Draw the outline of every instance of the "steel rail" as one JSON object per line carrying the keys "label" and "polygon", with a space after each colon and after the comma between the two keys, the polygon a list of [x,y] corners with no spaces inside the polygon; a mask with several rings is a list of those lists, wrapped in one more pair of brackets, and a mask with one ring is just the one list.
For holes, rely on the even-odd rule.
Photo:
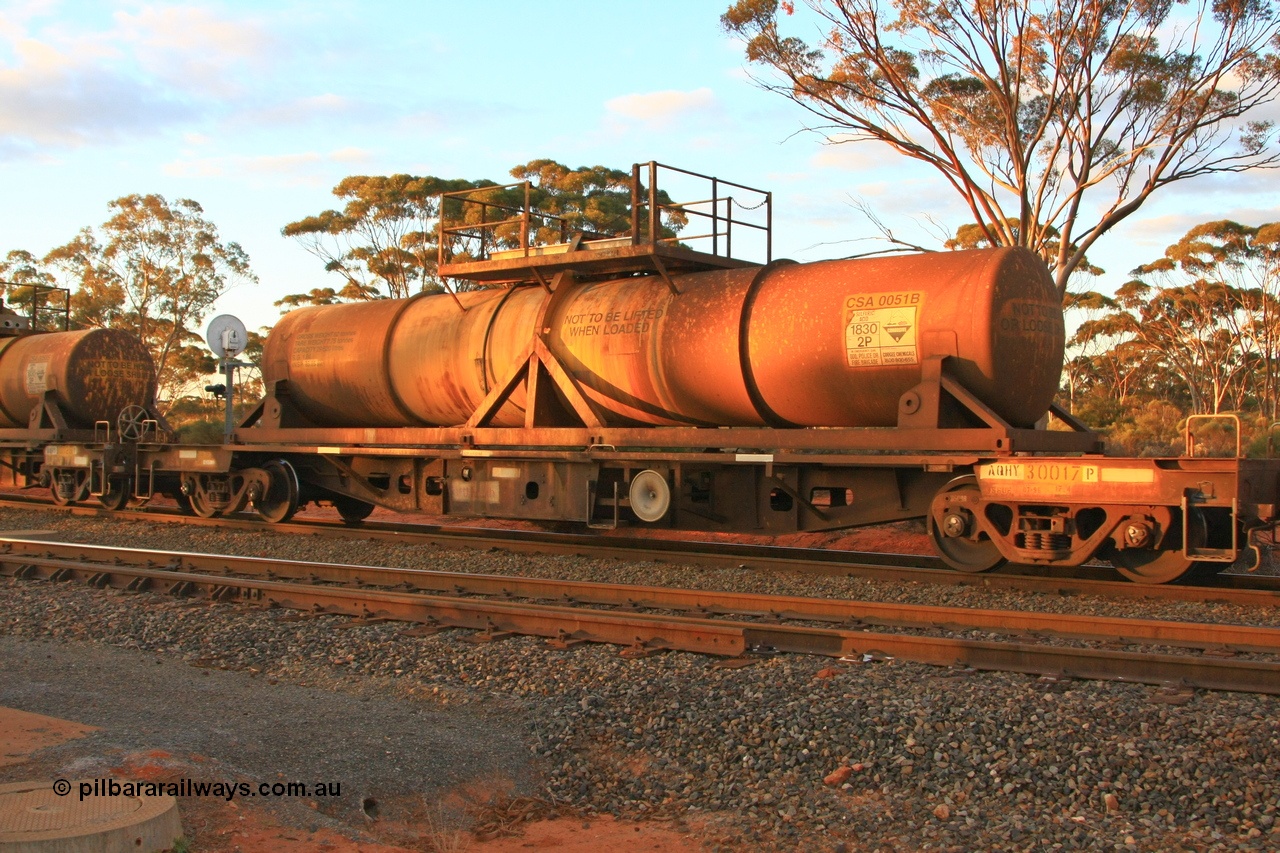
{"label": "steel rail", "polygon": [[1280,628],[1241,625],[922,605],[607,583],[329,563],[136,549],[6,538],[0,537],[0,553],[7,563],[18,559],[55,570],[70,565],[67,558],[112,566],[141,561],[147,566],[217,575],[318,582],[444,593],[560,601],[564,603],[685,611],[718,616],[747,616],[777,620],[803,620],[887,627],[1022,634],[1133,644],[1146,643],[1193,648],[1280,654]]}
{"label": "steel rail", "polygon": [[514,633],[548,637],[565,646],[587,641],[620,644],[633,654],[678,650],[731,656],[762,649],[850,658],[888,656],[929,664],[1093,679],[1188,685],[1213,689],[1280,694],[1280,662],[1206,657],[883,633],[841,627],[771,624],[699,617],[596,610],[587,607],[479,599],[341,585],[302,583],[9,553],[0,558],[0,572],[24,578],[81,579],[95,586],[142,590],[165,584],[164,591],[180,595],[199,591],[214,600],[233,600],[334,614],[418,622],[440,628],[479,629],[481,639],[498,639]]}
{"label": "steel rail", "polygon": [[78,516],[183,524],[219,529],[271,531],[393,542],[416,542],[461,547],[489,548],[498,543],[529,552],[561,554],[576,550],[586,555],[652,560],[667,554],[683,562],[687,556],[739,567],[743,556],[768,561],[789,561],[817,569],[830,562],[835,575],[850,569],[901,569],[908,572],[920,572],[920,579],[937,575],[967,577],[946,567],[941,558],[924,555],[822,550],[793,547],[661,538],[607,536],[489,528],[457,525],[445,526],[399,522],[365,521],[353,526],[334,520],[311,519],[271,525],[252,513],[203,518],[159,507],[135,508],[115,511],[91,504],[55,505],[51,501],[0,494],[0,507],[63,512]]}
{"label": "steel rail", "polygon": [[1101,578],[1110,570],[1082,566],[1092,577],[1073,577],[1023,565],[1012,569],[1042,574],[963,573],[944,567],[940,559],[925,555],[882,554],[666,539],[638,539],[463,527],[443,527],[381,522],[346,525],[337,522],[309,521],[270,525],[250,517],[199,518],[166,511],[113,511],[91,506],[61,507],[31,500],[0,498],[0,506],[62,510],[76,515],[105,516],[125,520],[187,524],[219,529],[250,530],[388,542],[432,544],[449,548],[502,549],[517,552],[661,562],[712,567],[755,568],[775,571],[860,577],[879,580],[979,587],[984,589],[1043,592],[1065,596],[1098,595],[1107,597],[1225,603],[1272,607],[1280,605],[1280,578],[1264,576],[1217,575],[1214,585],[1200,586],[1173,584],[1151,585]]}

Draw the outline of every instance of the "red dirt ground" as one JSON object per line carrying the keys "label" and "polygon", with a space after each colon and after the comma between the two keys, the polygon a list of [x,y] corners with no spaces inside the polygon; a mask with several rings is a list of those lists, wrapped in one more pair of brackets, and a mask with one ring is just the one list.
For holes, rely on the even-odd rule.
{"label": "red dirt ground", "polygon": [[[566,853],[596,853],[613,848],[646,853],[674,853],[704,850],[700,842],[669,824],[621,822],[605,816],[587,821],[573,816],[510,823],[512,833],[482,841],[468,832],[449,829],[427,815],[421,822],[397,823],[371,822],[361,833],[368,841],[328,829],[309,829],[284,822],[263,808],[210,797],[179,798],[179,810],[191,849],[200,853],[460,853],[527,853],[531,851],[562,851]],[[0,766],[23,764],[40,750],[84,736],[95,727],[0,706]],[[148,781],[173,781],[194,776],[197,766],[208,761],[202,756],[177,757],[159,749],[127,755],[107,771],[115,778]],[[448,799],[459,802],[475,797],[475,790],[454,792]]]}
{"label": "red dirt ground", "polygon": [[0,706],[0,767],[24,763],[34,751],[81,737],[97,728],[94,727]]}
{"label": "red dirt ground", "polygon": [[205,823],[205,830],[197,833],[193,850],[203,853],[302,853],[424,853],[528,853],[532,851],[557,851],[561,853],[599,853],[609,849],[635,851],[639,853],[695,853],[705,849],[697,840],[657,824],[619,822],[607,817],[588,822],[566,819],[526,823],[520,835],[480,842],[468,833],[425,830],[424,837],[407,847],[375,841],[356,841],[327,830],[312,832],[280,825],[263,812],[235,807],[208,809],[203,802],[193,814],[184,801],[180,806],[185,826],[194,814]]}

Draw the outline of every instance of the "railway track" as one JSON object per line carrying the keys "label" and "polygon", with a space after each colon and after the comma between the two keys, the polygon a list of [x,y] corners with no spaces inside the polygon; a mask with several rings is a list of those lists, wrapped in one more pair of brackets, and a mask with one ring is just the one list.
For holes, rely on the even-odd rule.
{"label": "railway track", "polygon": [[498,548],[523,553],[566,554],[588,557],[862,577],[868,579],[1039,592],[1063,595],[1098,595],[1106,597],[1229,603],[1256,606],[1280,606],[1280,577],[1222,573],[1205,585],[1143,585],[1115,579],[1114,571],[1101,565],[1076,569],[1077,577],[1062,571],[1031,566],[1009,566],[994,572],[969,574],[949,569],[936,556],[872,553],[670,539],[620,537],[367,521],[354,527],[336,521],[302,520],[268,526],[252,515],[203,519],[156,507],[118,511],[90,505],[62,506],[25,497],[3,496],[0,507],[60,511],[83,516],[107,516],[124,520],[186,524],[218,529],[271,531],[280,533],[478,549]]}
{"label": "railway track", "polygon": [[1280,629],[1245,626],[904,605],[454,573],[112,548],[9,538],[0,540],[0,574],[19,578],[85,582],[93,586],[206,597],[210,600],[295,609],[318,615],[348,615],[361,625],[388,619],[418,624],[410,633],[424,634],[449,629],[473,629],[476,642],[494,641],[516,634],[540,636],[563,648],[586,642],[613,643],[634,657],[673,649],[715,655],[737,664],[778,652],[825,655],[849,662],[894,658],[963,669],[1012,671],[1046,676],[1128,681],[1280,695]]}

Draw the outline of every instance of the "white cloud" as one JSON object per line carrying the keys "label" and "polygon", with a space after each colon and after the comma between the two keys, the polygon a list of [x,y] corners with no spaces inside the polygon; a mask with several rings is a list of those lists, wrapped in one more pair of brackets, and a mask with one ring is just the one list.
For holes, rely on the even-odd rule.
{"label": "white cloud", "polygon": [[690,91],[668,90],[655,92],[628,94],[608,100],[604,106],[611,117],[644,124],[656,128],[668,127],[676,119],[720,109],[714,94],[710,88],[703,87]]}
{"label": "white cloud", "polygon": [[830,169],[851,172],[871,171],[886,166],[886,152],[882,146],[871,143],[849,142],[821,145],[809,160],[810,165],[816,169]]}
{"label": "white cloud", "polygon": [[191,109],[169,92],[99,63],[100,52],[72,53],[28,38],[13,44],[16,60],[14,66],[0,69],[0,141],[10,153],[35,153],[45,146],[73,146],[100,141],[112,141],[124,134],[150,130],[188,116]]}
{"label": "white cloud", "polygon": [[114,16],[116,28],[105,35],[132,48],[133,57],[144,72],[183,90],[218,95],[234,94],[254,84],[253,72],[264,68],[280,50],[276,40],[259,21],[238,17],[234,20],[220,17],[208,8],[193,6],[147,6],[137,13],[117,12]]}
{"label": "white cloud", "polygon": [[42,155],[51,147],[74,147],[157,133],[170,126],[229,108],[222,100],[253,88],[262,70],[280,50],[264,27],[252,20],[222,18],[210,9],[192,6],[145,6],[134,12],[116,12],[108,25],[97,28],[46,23],[42,5],[30,2],[16,12],[0,15],[0,159]]}
{"label": "white cloud", "polygon": [[376,105],[332,93],[320,94],[271,104],[243,112],[236,117],[236,125],[263,126],[297,125],[336,119],[351,121],[376,118],[380,113]]}
{"label": "white cloud", "polygon": [[1130,249],[1141,246],[1144,256],[1143,261],[1148,261],[1162,253],[1166,247],[1178,241],[1193,227],[1210,221],[1229,220],[1249,226],[1256,226],[1280,220],[1280,208],[1229,204],[1221,207],[1215,206],[1200,212],[1165,213],[1143,217],[1140,211],[1133,219],[1122,224],[1116,231],[1124,237],[1114,240],[1116,247],[1123,246]]}
{"label": "white cloud", "polygon": [[1142,217],[1138,214],[1122,226],[1131,239],[1145,242],[1151,240],[1166,240],[1171,235],[1181,235],[1194,226],[1203,222],[1225,217],[1214,215],[1184,213]]}
{"label": "white cloud", "polygon": [[495,126],[508,129],[522,121],[528,121],[536,118],[536,111],[530,109],[529,105],[497,100],[483,100],[478,97],[469,99],[431,97],[425,108],[395,118],[395,127],[401,132],[444,134],[455,133],[463,128],[473,130]]}
{"label": "white cloud", "polygon": [[876,140],[857,138],[849,134],[835,134],[825,137],[809,160],[809,164],[813,169],[882,174],[888,171],[902,171],[922,168],[922,164],[905,156],[884,143]]}
{"label": "white cloud", "polygon": [[18,37],[23,34],[25,26],[33,19],[48,15],[54,12],[60,0],[7,0],[0,15],[0,38],[10,39]]}
{"label": "white cloud", "polygon": [[[337,171],[349,173],[353,167],[360,168],[372,162],[372,154],[366,149],[347,147],[324,153],[312,151],[277,155],[249,156],[234,155],[221,157],[193,158],[178,160],[165,164],[163,168],[164,173],[175,177],[192,178],[207,178],[234,175],[254,175],[275,178],[286,184],[324,185],[333,182]],[[335,170],[334,166],[342,166],[341,170]]]}

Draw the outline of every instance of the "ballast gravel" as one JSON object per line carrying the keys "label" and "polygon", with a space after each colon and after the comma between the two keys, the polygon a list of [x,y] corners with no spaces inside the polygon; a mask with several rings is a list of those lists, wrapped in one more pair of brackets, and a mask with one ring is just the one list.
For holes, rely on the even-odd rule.
{"label": "ballast gravel", "polygon": [[[92,590],[76,585],[3,580],[0,588],[0,702],[47,713],[9,655],[36,642],[56,642],[59,654],[132,655],[142,662],[228,668],[217,676],[251,677],[264,708],[289,690],[312,691],[339,706],[369,708],[358,721],[363,732],[403,731],[404,720],[381,707],[475,726],[464,752],[476,773],[492,769],[493,749],[518,751],[508,769],[530,768],[526,789],[556,806],[629,817],[676,818],[698,827],[710,850],[1268,850],[1280,847],[1280,697],[1196,691],[1186,695],[1133,684],[1044,680],[1012,674],[967,673],[890,660],[836,666],[828,659],[780,655],[742,669],[716,669],[706,657],[677,652],[630,660],[605,645],[554,651],[532,637],[474,646],[458,630],[412,638],[392,622],[340,630],[338,617],[307,618],[225,604],[191,606],[162,596]],[[53,531],[57,538],[106,544],[469,571],[1012,608],[1278,624],[1274,612],[1216,605],[1086,599],[754,573],[290,537],[266,532],[212,532],[141,522],[124,525],[51,513],[6,511],[0,529]],[[312,716],[303,723],[318,751],[340,752],[353,727],[352,713]],[[277,770],[321,767],[298,744]],[[408,784],[429,793],[437,772],[425,765]],[[98,691],[130,688],[103,682]],[[282,731],[300,722],[281,718]]]}

